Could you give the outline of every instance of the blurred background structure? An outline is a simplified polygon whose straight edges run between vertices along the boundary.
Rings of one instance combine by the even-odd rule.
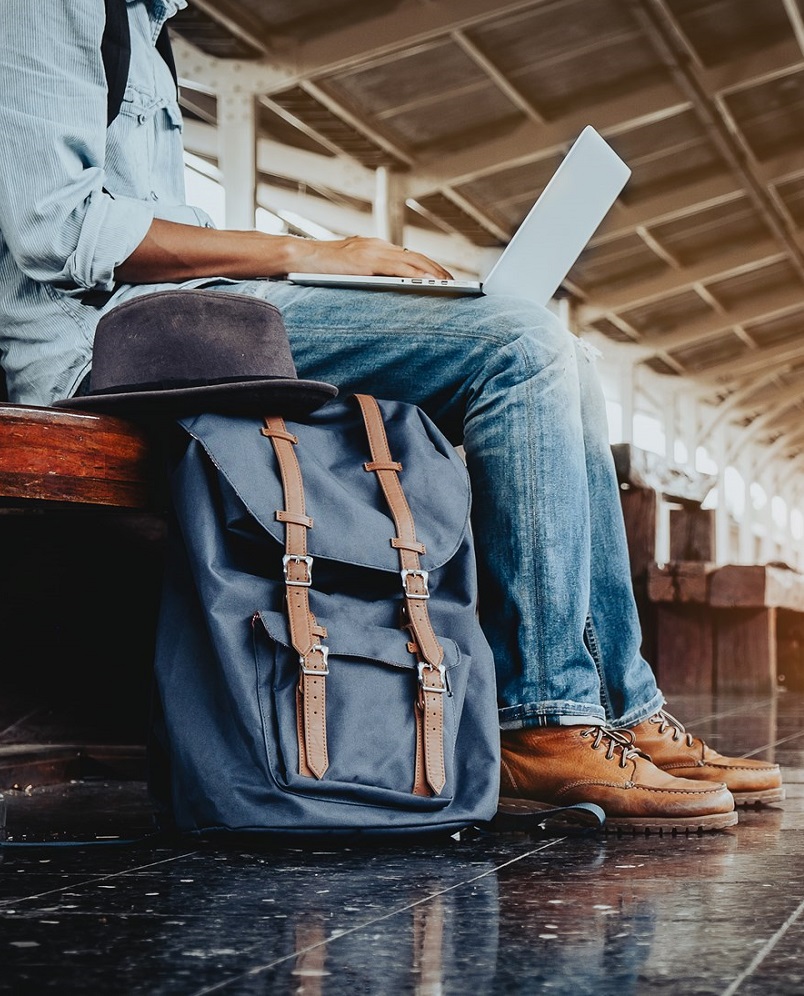
[[[428,253],[461,274],[482,274],[510,236],[583,126],[593,124],[634,170],[623,195],[563,285],[557,304],[573,331],[599,346],[613,442],[633,443],[677,466],[718,477],[705,505],[715,509],[717,562],[781,562],[804,568],[804,176],[804,22],[797,0],[321,0],[192,0],[172,22],[185,120],[189,198],[206,206],[221,225],[314,235],[377,234]]]

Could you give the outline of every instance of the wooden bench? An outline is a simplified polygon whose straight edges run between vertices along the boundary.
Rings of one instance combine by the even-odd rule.
[[[788,568],[771,565],[727,565],[719,567],[706,562],[682,561],[650,566],[647,592],[650,602],[656,606],[656,665],[663,689],[668,693],[687,692],[738,691],[767,692],[780,682],[799,689],[804,687],[804,575]]]
[[[142,768],[150,648],[155,622],[164,528],[158,469],[151,440],[142,428],[118,418],[0,402],[0,654],[5,692],[0,709],[0,788],[63,781],[94,764],[110,762],[115,769]],[[38,721],[19,714],[18,701],[42,718]],[[133,721],[119,715],[137,712]]]
[[[22,509],[40,507],[44,503],[96,505],[139,510],[153,509],[156,504],[155,477],[150,443],[144,430],[126,421],[108,416],[73,413],[57,409],[19,406],[0,402],[0,506]]]

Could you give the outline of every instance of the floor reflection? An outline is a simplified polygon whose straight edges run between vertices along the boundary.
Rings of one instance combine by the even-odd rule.
[[[190,844],[183,849],[78,850],[0,853],[0,992],[167,994],[303,994],[309,996],[496,994],[638,994],[657,991],[710,994],[801,993],[804,987],[799,951],[804,938],[804,696],[788,693],[771,700],[689,700],[669,704],[690,728],[720,747],[776,759],[784,766],[788,795],[784,808],[746,811],[733,831],[697,837],[608,837],[535,839],[523,835],[469,836],[442,844],[367,849],[241,850]],[[9,796],[10,819],[17,831],[64,822],[71,830],[143,818],[144,798],[136,787],[95,783]]]

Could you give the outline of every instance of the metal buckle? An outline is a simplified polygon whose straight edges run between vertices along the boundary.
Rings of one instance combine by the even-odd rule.
[[[407,598],[418,600],[425,600],[430,598],[428,582],[429,582],[429,572],[425,570],[418,569],[414,570],[404,570],[400,571],[403,589]],[[425,590],[423,594],[412,593],[408,591],[406,580],[410,576],[417,576],[422,578]]]
[[[309,587],[312,583],[312,572],[313,556],[287,555],[283,555],[283,572],[286,585],[291,586],[298,586]],[[288,576],[288,565],[291,561],[297,563],[305,563],[307,570],[307,580],[291,580]]]
[[[419,661],[417,667],[420,685],[424,691],[437,693],[441,694],[447,691],[445,674],[446,672],[445,666],[441,664],[436,667],[424,661]],[[434,671],[438,670],[441,679],[442,687],[436,687],[425,684],[424,679],[424,670]]]
[[[329,674],[328,661],[329,648],[322,644],[316,644],[311,648],[311,652],[318,650],[322,655],[324,663],[324,669],[322,670],[311,668],[305,666],[305,657],[299,657],[300,669],[303,675],[309,675],[325,676]]]

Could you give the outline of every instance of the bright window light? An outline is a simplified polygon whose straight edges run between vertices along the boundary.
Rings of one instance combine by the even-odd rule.
[[[314,238],[328,240],[340,238],[329,230],[322,226],[291,211],[279,211],[279,216],[295,228]]]
[[[695,461],[695,467],[699,472],[709,474],[718,474],[718,465],[710,455],[705,447],[697,447]]]
[[[743,517],[745,509],[745,483],[742,477],[736,469],[731,466],[727,467],[723,476],[723,484],[725,505],[738,519]]]
[[[787,505],[783,498],[777,495],[772,498],[771,503],[771,514],[773,522],[778,528],[782,529],[787,526],[788,515]]]
[[[270,234],[278,235],[287,233],[287,227],[284,221],[275,214],[259,206],[256,211],[256,226],[257,230]]]
[[[615,401],[606,400],[606,408],[609,431],[609,443],[620,442],[623,438],[623,410],[621,404]]]
[[[207,212],[216,226],[220,228],[225,227],[225,195],[222,186],[212,177],[201,172],[193,166],[185,165],[185,187],[187,203],[200,208]]]
[[[792,509],[790,516],[790,531],[794,539],[799,540],[804,539],[804,516],[799,509]]]
[[[664,431],[658,419],[640,412],[634,415],[634,444],[641,448],[661,455],[665,454],[666,441]]]
[[[766,506],[768,501],[768,497],[766,492],[762,486],[757,482],[753,482],[750,487],[751,500],[755,509],[760,510]]]

